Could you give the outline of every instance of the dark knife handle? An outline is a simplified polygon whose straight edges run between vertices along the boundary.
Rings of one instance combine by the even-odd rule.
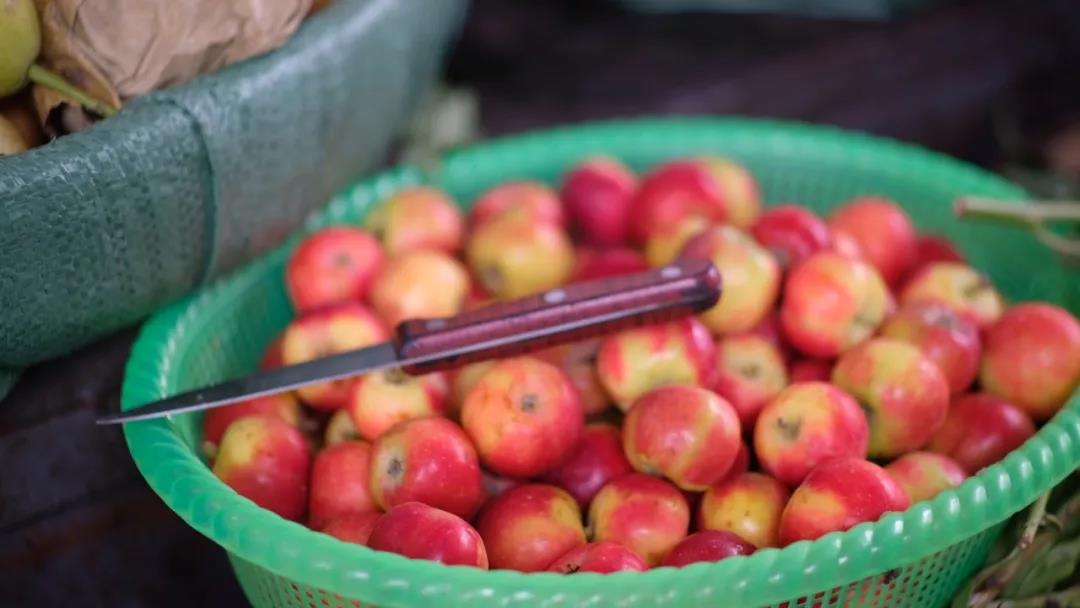
[[[711,262],[704,260],[679,260],[661,268],[640,273],[573,284],[521,299],[492,305],[445,319],[409,320],[398,325],[397,350],[402,360],[423,359],[403,367],[409,374],[420,374],[487,359],[505,357],[568,342],[576,341],[634,326],[662,322],[706,310],[716,303],[720,295],[721,276]]]

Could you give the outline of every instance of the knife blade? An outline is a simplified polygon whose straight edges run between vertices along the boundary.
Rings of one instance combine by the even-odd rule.
[[[665,267],[640,273],[581,282],[517,300],[490,305],[447,318],[405,320],[399,325],[392,341],[296,364],[262,371],[134,407],[128,411],[99,418],[96,423],[103,425],[152,419],[218,407],[261,396],[389,368],[400,368],[408,373],[418,375],[488,359],[504,357],[605,334],[628,327],[665,321],[700,312],[712,307],[720,298],[721,278],[715,266],[707,260],[679,260]]]

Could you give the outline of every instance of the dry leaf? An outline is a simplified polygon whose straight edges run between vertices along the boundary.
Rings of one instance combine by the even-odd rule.
[[[14,95],[0,100],[0,115],[9,121],[18,129],[23,140],[27,143],[28,147],[35,147],[46,142],[46,138],[42,132],[40,122],[35,109],[32,95],[29,87]]]

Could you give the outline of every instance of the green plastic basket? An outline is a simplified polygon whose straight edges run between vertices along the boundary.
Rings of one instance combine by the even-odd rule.
[[[910,606],[922,608],[942,605],[982,562],[1005,521],[1080,465],[1080,396],[1074,395],[1065,409],[1022,448],[959,487],[901,513],[817,540],[714,563],[639,573],[558,575],[448,567],[343,543],[262,510],[218,481],[199,457],[200,417],[193,415],[126,425],[126,435],[133,458],[152,488],[191,526],[226,549],[248,598],[257,606],[654,606]],[[1080,280],[1031,238],[1005,228],[957,223],[951,214],[951,199],[962,193],[1013,198],[1024,195],[1016,186],[959,162],[907,145],[827,128],[752,120],[676,119],[600,123],[499,140],[449,155],[438,176],[429,179],[410,167],[390,171],[347,190],[307,223],[306,230],[336,223],[360,221],[372,204],[402,187],[430,180],[464,202],[501,180],[526,177],[554,181],[569,166],[588,154],[605,153],[620,157],[639,170],[673,156],[710,152],[727,155],[746,163],[762,183],[767,202],[797,201],[823,211],[859,193],[881,193],[902,202],[922,229],[949,235],[1014,300],[1043,298],[1080,311]],[[123,392],[123,408],[254,369],[263,347],[292,316],[282,285],[282,265],[297,237],[235,275],[157,314],[144,327],[129,361]]]

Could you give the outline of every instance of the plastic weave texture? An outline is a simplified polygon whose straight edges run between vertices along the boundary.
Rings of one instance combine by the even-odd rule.
[[[1005,521],[1080,465],[1080,395],[1074,395],[1065,409],[1016,452],[956,488],[899,513],[820,539],[713,563],[638,573],[556,575],[448,567],[346,544],[264,511],[218,482],[198,455],[200,417],[195,415],[129,424],[125,430],[132,456],[150,485],[180,517],[228,551],[240,581],[253,604],[260,607],[387,606],[640,606],[932,607],[942,605],[985,557]],[[921,228],[950,236],[1011,300],[1048,299],[1080,312],[1080,279],[1032,239],[1005,228],[956,222],[950,201],[961,192],[1009,198],[1024,194],[1003,180],[947,158],[911,146],[832,129],[787,123],[713,119],[678,119],[600,123],[499,140],[452,154],[435,177],[402,167],[346,190],[307,223],[307,228],[359,221],[374,203],[403,186],[429,180],[466,202],[501,179],[532,178],[553,181],[576,161],[598,152],[619,156],[638,169],[671,157],[709,152],[740,159],[760,178],[767,202],[797,201],[823,212],[858,193],[880,193],[902,202]],[[237,274],[155,315],[144,327],[129,361],[122,399],[124,408],[254,369],[264,346],[292,316],[282,285],[282,264],[295,238]]]
[[[186,85],[141,97],[112,119],[24,154],[0,160],[0,369],[21,367],[65,353],[107,333],[139,321],[158,308],[279,244],[306,216],[362,173],[375,168],[437,74],[443,54],[463,21],[467,0],[337,0],[305,22],[290,41],[275,51],[198,78]]]

